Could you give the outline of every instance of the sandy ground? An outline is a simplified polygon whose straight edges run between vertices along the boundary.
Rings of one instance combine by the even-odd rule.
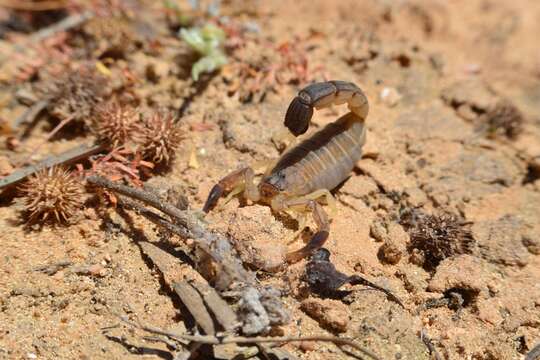
[[[340,79],[357,83],[369,96],[368,137],[363,156],[348,179],[335,191],[337,209],[332,218],[327,246],[338,269],[347,274],[359,273],[391,290],[405,303],[405,310],[379,292],[355,285],[344,299],[321,299],[306,290],[301,280],[305,260],[277,273],[259,272],[261,281],[281,288],[293,321],[279,330],[290,335],[333,333],[353,338],[385,359],[431,359],[419,333],[424,330],[443,359],[520,359],[540,341],[540,56],[536,34],[540,33],[540,4],[536,1],[450,1],[267,1],[251,12],[236,2],[222,6],[238,24],[257,24],[254,45],[237,54],[245,61],[276,63],[275,46],[296,43],[309,61],[307,80]],[[143,322],[177,330],[185,317],[178,300],[165,288],[161,275],[142,253],[133,234],[112,208],[101,212],[89,205],[76,225],[36,230],[24,228],[13,197],[3,194],[0,209],[0,359],[173,359],[166,346],[149,341],[120,325],[114,314],[136,314]],[[278,137],[289,101],[305,83],[277,85],[262,98],[240,101],[241,91],[233,92],[225,70],[208,78],[206,86],[196,92],[187,88],[191,83],[182,71],[182,45],[166,25],[159,5],[153,4],[140,16],[157,29],[155,36],[165,44],[158,52],[131,49],[110,67],[128,67],[140,80],[134,91],[143,106],[179,109],[189,96],[189,106],[183,106],[181,123],[188,135],[180,146],[170,170],[148,180],[155,187],[181,189],[194,209],[201,207],[211,187],[222,177],[238,167],[271,160],[279,156]],[[242,251],[255,250],[255,257],[278,262],[285,249],[299,248],[309,232],[291,244],[287,240],[297,224],[272,213],[268,207],[234,200],[206,217],[213,228],[235,236]],[[419,266],[410,252],[410,236],[395,217],[403,207],[422,209],[425,213],[451,212],[467,222],[475,242],[470,254],[451,256],[432,269]],[[486,123],[491,109],[505,99],[523,115],[522,131],[517,137],[487,136]],[[304,359],[344,359],[349,357],[332,344],[285,344],[286,349]],[[178,244],[182,240],[163,238],[151,223],[132,213],[139,236],[151,241]],[[80,142],[82,137],[66,137],[45,143],[42,153],[58,153]],[[315,130],[346,112],[339,106],[315,112]],[[9,167],[29,153],[26,146],[12,152],[3,142],[0,157]],[[34,145],[44,138],[51,127],[45,122],[35,128],[23,144]],[[425,306],[435,299],[449,299],[453,292],[464,298],[462,306]],[[73,264],[51,275],[35,270],[41,266],[66,260]],[[1,97],[29,84],[8,82],[0,90]],[[1,116],[7,118],[20,113],[24,107],[4,106]],[[79,273],[69,270],[77,266],[93,266],[94,271]],[[239,85],[245,92],[251,84],[246,81]],[[149,76],[149,65],[157,74]]]

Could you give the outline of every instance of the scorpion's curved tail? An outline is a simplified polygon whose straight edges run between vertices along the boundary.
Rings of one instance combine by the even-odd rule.
[[[352,114],[356,115],[359,122],[363,122],[367,116],[369,109],[367,98],[362,90],[351,82],[339,81],[322,82],[314,83],[301,90],[291,103],[287,111],[284,124],[296,137],[306,132],[313,114],[313,108],[318,109],[333,105],[338,105],[346,102]]]

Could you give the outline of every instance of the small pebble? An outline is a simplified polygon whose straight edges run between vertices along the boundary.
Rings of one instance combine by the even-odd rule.
[[[379,249],[379,256],[382,261],[388,264],[397,264],[400,260],[402,256],[403,252],[395,242],[388,239]]]
[[[0,176],[4,176],[10,174],[14,169],[7,157],[3,156],[0,156]]]
[[[340,301],[328,299],[323,300],[321,299],[307,299],[301,302],[301,310],[318,322],[321,326],[331,331],[338,333],[346,333],[350,318],[349,308]]]
[[[308,352],[316,350],[316,343],[313,341],[301,341],[298,346],[299,349],[304,352]]]
[[[395,88],[390,87],[386,87],[381,90],[380,94],[380,98],[383,103],[390,107],[394,107],[401,100],[402,96]]]

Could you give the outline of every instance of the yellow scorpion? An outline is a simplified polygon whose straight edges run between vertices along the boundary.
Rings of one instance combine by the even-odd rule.
[[[295,137],[304,134],[308,129],[314,110],[344,103],[348,103],[349,112],[283,153],[274,165],[267,170],[259,184],[254,184],[254,170],[250,167],[242,168],[231,173],[219,181],[211,190],[203,208],[206,213],[215,207],[219,198],[228,193],[232,196],[243,191],[246,198],[254,202],[260,202],[270,205],[274,212],[293,211],[304,213],[311,212],[318,229],[305,246],[287,254],[286,258],[289,263],[294,263],[310,255],[323,246],[329,235],[329,222],[328,217],[318,200],[324,198],[331,207],[335,207],[335,200],[330,191],[346,179],[361,156],[366,137],[365,121],[369,108],[367,98],[362,90],[351,82],[339,81],[326,81],[312,84],[301,90],[291,103],[286,114],[284,124]],[[305,226],[301,226],[297,233],[301,232]]]

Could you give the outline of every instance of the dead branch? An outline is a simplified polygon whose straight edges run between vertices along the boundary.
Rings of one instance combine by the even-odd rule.
[[[17,184],[29,176],[43,169],[55,166],[70,164],[75,163],[90,156],[102,151],[107,147],[103,144],[83,144],[67,151],[59,155],[49,157],[35,164],[16,170],[11,174],[0,179],[0,189]]]
[[[178,271],[182,266],[182,261],[173,255],[153,243],[139,240],[138,244],[144,254],[149,257],[156,268],[161,272],[163,279],[170,289],[176,293],[192,315],[196,321],[206,334],[215,334],[214,322],[214,318],[224,331],[232,332],[242,324],[239,322],[235,313],[229,305],[207,282],[198,272],[181,276],[183,280],[179,281]],[[139,210],[139,213],[159,220],[165,224],[169,222],[158,215],[145,209],[134,201],[120,197],[119,204],[134,209]]]
[[[134,201],[129,198],[123,197],[118,197],[118,204],[126,207],[135,211],[149,220],[155,224],[162,227],[167,230],[184,238],[189,238],[190,234],[185,228],[174,224],[170,221],[157,214]]]
[[[92,18],[95,15],[90,11],[86,11],[81,13],[71,15],[58,22],[39,31],[31,35],[30,42],[34,43],[38,43],[60,32],[66,31],[82,24]]]
[[[245,269],[242,263],[236,255],[228,238],[220,234],[209,231],[203,221],[193,212],[189,210],[181,210],[152,193],[147,191],[112,182],[102,177],[92,176],[87,178],[88,183],[102,187],[106,189],[142,202],[157,209],[171,217],[170,222],[151,211],[135,205],[131,201],[130,206],[137,208],[143,215],[147,215],[150,220],[183,237],[194,239],[195,246],[210,256],[218,268],[216,286],[219,291],[232,290],[237,294],[240,310],[239,314],[243,323],[242,330],[245,334],[252,335],[267,331],[270,326],[283,324],[289,322],[289,316],[282,303],[280,297],[281,293],[273,287],[262,287],[258,285],[254,273]]]
[[[34,44],[39,43],[48,38],[60,32],[66,31],[78,26],[91,19],[94,15],[91,11],[86,11],[81,13],[71,15],[58,22],[40,30],[31,35],[28,39],[14,46],[11,51],[6,54],[2,54],[0,60],[5,61],[12,60],[12,57],[19,53],[23,53]],[[7,6],[7,5],[0,2],[0,6]]]
[[[283,343],[307,341],[313,341],[330,342],[340,346],[348,346],[375,360],[381,360],[377,355],[350,339],[336,337],[323,335],[300,337],[253,337],[233,336],[219,337],[208,335],[199,335],[179,334],[148,325],[143,324],[130,321],[126,317],[120,316],[121,320],[130,326],[135,327],[154,334],[162,335],[175,340],[185,340],[202,344],[216,345],[221,344],[228,344],[232,343],[239,344]]]

